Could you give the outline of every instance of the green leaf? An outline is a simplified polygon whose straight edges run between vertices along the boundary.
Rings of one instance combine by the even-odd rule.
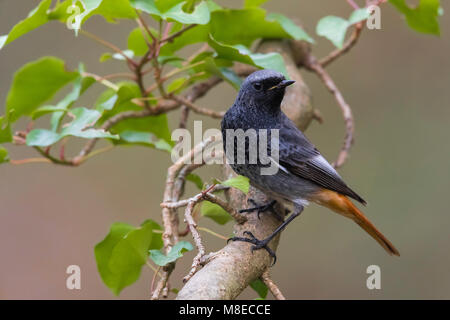
[[[98,123],[100,125],[116,114],[127,111],[141,111],[142,107],[138,106],[132,102],[132,99],[142,97],[138,85],[130,82],[123,82],[118,84],[119,88],[117,92],[111,89],[106,90],[101,96],[95,105],[97,110],[104,113]],[[166,114],[162,114],[155,116],[149,116],[144,118],[130,119],[123,120],[110,128],[110,132],[116,134],[121,134],[125,131],[138,132],[143,132],[152,133],[157,139],[152,138],[150,141],[152,144],[160,139],[170,146],[173,144]],[[157,144],[163,149],[167,149],[166,146]],[[116,142],[122,143],[127,141],[123,140]]]
[[[48,113],[52,113],[51,124],[51,130],[56,132],[58,128],[63,117],[69,109],[90,86],[96,82],[95,79],[89,76],[85,77],[81,75],[84,71],[84,65],[80,63],[79,70],[80,75],[73,81],[73,89],[60,101],[55,105],[45,105],[36,109],[31,115],[32,119],[34,120]]]
[[[221,59],[214,59],[210,56],[214,53],[210,52],[204,52],[192,60],[195,62],[201,61],[205,62],[196,68],[195,67],[195,72],[205,72],[208,77],[212,74],[218,76],[233,86],[238,91],[242,82],[241,78],[231,69],[221,66],[225,60]],[[200,56],[203,55],[203,57]]]
[[[253,53],[246,47],[241,45],[237,45],[233,46],[224,44],[217,41],[210,35],[209,45],[217,52],[217,58],[227,59],[232,61],[236,61],[255,66],[265,69],[272,69],[280,72],[284,74],[286,78],[289,78],[283,59],[281,55],[277,53],[269,53],[265,54],[259,53]]]
[[[336,47],[341,48],[343,46],[347,29],[349,25],[348,21],[342,18],[334,16],[329,16],[322,18],[319,22],[317,26],[316,31],[319,36],[323,36],[330,40]]]
[[[232,220],[232,218],[228,212],[226,211],[220,206],[214,203],[207,201],[203,201],[201,204],[201,214],[204,216],[209,218],[213,220],[217,223],[221,225],[223,225]]]
[[[353,11],[348,20],[349,24],[352,25],[365,20],[369,18],[370,16],[370,11],[365,8],[361,8]]]
[[[345,40],[345,36],[348,28],[352,25],[367,19],[370,15],[370,11],[365,8],[354,10],[348,20],[335,16],[328,16],[321,19],[318,23],[316,29],[316,33],[321,36],[323,36],[330,40],[337,48],[342,48]]]
[[[179,94],[184,87],[188,80],[189,79],[185,77],[181,77],[181,78],[174,79],[167,87],[167,91],[168,93],[172,93]]]
[[[161,48],[160,54],[164,56],[172,56],[175,52],[188,45],[195,44],[195,43],[204,42],[208,40],[209,28],[207,25],[198,25],[184,32],[184,33],[177,37],[171,42],[164,44]]]
[[[416,8],[411,8],[406,4],[404,0],[389,0],[391,4],[393,4],[396,9],[404,15],[409,26],[416,31],[429,34],[440,35],[440,28],[438,18],[441,15],[442,11],[439,0],[420,0],[419,4]]]
[[[145,12],[159,17],[165,20],[173,20],[185,24],[195,24],[204,25],[208,23],[210,19],[210,13],[207,2],[202,2],[196,7],[192,13],[185,12],[183,8],[186,3],[186,1],[179,3],[165,11],[161,11],[156,5],[154,0],[131,0],[131,3],[134,8],[141,10]]]
[[[122,54],[116,53],[103,53],[99,60],[100,62],[104,62],[111,59],[112,58],[117,60],[124,61],[125,59],[125,58]],[[131,59],[134,57],[134,51],[130,50],[124,50],[122,51],[125,56]]]
[[[217,9],[219,8],[211,9],[211,20],[209,25],[197,26],[185,32],[181,35],[175,38],[173,42],[165,44],[161,49],[161,55],[170,55],[184,47],[191,44],[208,41],[210,32],[214,39],[225,44],[241,44],[249,46],[257,39],[264,38],[288,38],[301,39],[312,42],[312,39],[300,28],[295,25],[291,20],[284,16],[279,14],[271,14],[266,16],[266,11],[260,8],[253,7],[241,10]]]
[[[271,13],[267,15],[267,20],[270,21],[275,21],[279,23],[282,27],[293,39],[298,40],[303,40],[312,43],[314,43],[314,39],[313,39],[301,28],[295,24],[292,20],[285,16],[281,14],[277,13]]]
[[[177,68],[181,68],[182,67],[182,63],[180,62],[184,61],[184,59],[180,57],[173,55],[166,56],[162,55],[159,55],[157,59],[160,64],[163,65],[168,64],[173,66]]]
[[[87,139],[102,138],[119,139],[119,136],[107,132],[102,129],[95,129],[91,128],[97,121],[101,115],[97,110],[92,110],[84,108],[76,108],[71,110],[71,114],[73,115],[74,119],[58,133],[50,130],[42,129],[34,129],[28,133],[26,141],[27,145],[32,146],[39,146],[43,147],[51,145],[57,142],[61,139],[67,136],[73,136]]]
[[[58,108],[63,108],[67,111],[57,112],[53,112],[51,120],[51,131],[57,131],[60,125],[62,120],[66,113],[85,91],[92,85],[97,81],[88,75],[88,77],[80,76],[74,82],[72,91],[63,98],[56,106]],[[84,66],[80,64],[79,69],[80,75],[84,70]],[[35,114],[33,113],[32,117],[35,117]],[[39,112],[40,108],[37,111]]]
[[[130,0],[131,5],[136,9],[141,10],[149,14],[160,16],[161,12],[160,11],[156,5],[154,0]]]
[[[190,1],[182,0],[154,0],[155,5],[158,9],[161,12],[165,12],[171,8],[181,3],[188,3],[188,5],[194,4],[195,2],[195,0],[188,0]]]
[[[239,10],[231,9],[218,10],[211,13],[210,32],[217,41],[227,44],[241,44],[249,47],[256,39],[265,38],[275,39],[280,38],[294,38],[293,35],[299,36],[298,30],[294,30],[285,17],[279,22],[280,16],[274,15],[266,17],[266,11],[260,8],[254,7]]]
[[[208,6],[205,2],[201,2],[198,6],[197,5],[192,13],[187,13],[182,9],[186,1],[173,7],[164,13],[161,17],[164,19],[172,19],[178,22],[185,24],[196,24],[203,25],[207,24],[210,20],[210,12]]]
[[[170,263],[175,261],[181,257],[182,257],[184,252],[193,250],[193,245],[186,241],[180,241],[173,246],[167,255],[167,256],[159,250],[150,250],[150,257],[154,263],[160,266],[164,266]]]
[[[135,55],[139,56],[143,56],[149,49],[147,43],[147,42],[151,44],[152,40],[146,33],[145,38],[142,29],[140,28],[134,28],[130,33],[128,37],[128,49],[134,52]]]
[[[116,19],[133,19],[137,17],[134,9],[131,5],[129,0],[102,0],[101,4],[96,9],[92,11],[91,15],[100,15],[104,17],[108,21],[112,22]]]
[[[24,115],[30,116],[42,103],[50,99],[60,89],[79,75],[79,73],[66,71],[62,60],[52,57],[44,57],[34,62],[28,63],[16,72],[13,81],[12,85],[7,97],[6,106],[6,111],[10,121],[13,122]]]
[[[68,109],[63,107],[60,107],[56,105],[45,105],[41,107],[40,107],[33,112],[31,116],[33,118],[31,119],[36,119],[50,113],[60,112],[64,112],[68,111]]]
[[[213,11],[221,10],[222,8],[221,6],[216,3],[212,0],[207,0],[205,1],[207,4],[210,12],[215,12]]]
[[[250,283],[250,287],[255,291],[256,291],[261,299],[265,299],[267,296],[268,291],[268,287],[259,279],[256,279]]]
[[[244,2],[244,6],[245,8],[258,7],[268,1],[269,0],[245,0]]]
[[[272,52],[267,54],[257,53],[252,53],[248,52],[249,55],[253,61],[255,65],[263,69],[270,69],[275,70],[281,73],[289,80],[289,75],[286,68],[283,58],[280,54]]]
[[[30,12],[26,18],[14,26],[8,34],[0,37],[0,50],[6,45],[27,33],[35,29],[48,22],[47,11],[51,4],[51,0],[44,0],[34,9]]]
[[[0,143],[12,142],[12,136],[11,129],[10,125],[5,117],[0,117]]]
[[[147,261],[149,249],[162,246],[161,234],[153,231],[162,229],[152,220],[147,220],[138,229],[132,226],[124,223],[114,223],[105,239],[96,245],[94,250],[99,273],[104,283],[111,289],[114,294],[118,295],[123,288],[132,284],[139,278],[142,267]]]
[[[140,225],[143,226],[147,226],[151,228],[152,232],[152,240],[148,250],[152,249],[156,249],[158,250],[162,248],[164,244],[162,239],[163,231],[162,227],[157,223],[151,219],[147,219]]]
[[[104,283],[117,295],[118,295],[123,287],[122,281],[122,275],[116,273],[110,269],[109,262],[111,260],[114,249],[121,240],[130,232],[135,229],[133,226],[123,223],[115,223],[111,226],[110,231],[103,241],[99,242],[95,247],[94,251],[98,270],[101,277]]]
[[[8,162],[9,160],[8,152],[4,147],[0,146],[0,164],[3,163]]]
[[[203,188],[204,183],[200,177],[201,176],[199,176],[195,174],[191,173],[186,176],[186,180],[191,182],[194,183],[199,190],[202,190]]]
[[[234,177],[227,180],[221,183],[222,185],[236,188],[240,190],[244,193],[247,194],[249,190],[250,184],[249,185],[249,180],[247,177],[240,175],[235,177]]]
[[[120,138],[119,144],[125,142],[128,144],[133,144],[137,145],[148,146],[161,150],[166,151],[170,153],[172,150],[172,145],[168,143],[162,139],[158,139],[155,135],[150,132],[133,131],[129,130],[124,130],[119,134]]]
[[[137,17],[133,7],[130,5],[129,0],[82,0],[84,1],[79,0],[75,1],[71,0],[66,0],[57,4],[54,9],[49,12],[48,15],[49,20],[58,20],[64,23],[71,21],[75,22],[74,28],[77,35],[79,29],[83,23],[87,21],[91,17],[95,15],[100,15],[109,22],[115,22],[115,19],[133,19]],[[78,12],[74,11],[68,11],[68,8],[72,6],[74,3],[80,10],[80,15],[78,21],[74,19],[74,15]]]

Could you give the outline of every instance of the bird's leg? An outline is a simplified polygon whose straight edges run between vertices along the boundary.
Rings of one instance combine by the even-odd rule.
[[[304,208],[302,205],[295,204],[293,213],[279,226],[276,229],[272,234],[263,240],[258,239],[250,232],[245,230],[244,235],[250,236],[249,238],[241,237],[233,237],[227,240],[227,242],[232,241],[242,241],[252,243],[251,252],[253,253],[254,250],[258,250],[264,248],[274,260],[272,266],[276,263],[276,256],[274,252],[268,247],[268,243],[279,233],[286,228],[287,225],[298,216],[300,215]]]
[[[260,215],[262,212],[269,211],[273,213],[278,220],[283,221],[283,219],[274,209],[274,207],[277,201],[275,200],[263,205],[258,205],[253,199],[249,198],[248,202],[252,203],[253,207],[246,209],[239,210],[239,213],[247,213],[255,211],[257,211],[257,215],[258,219],[260,219]]]

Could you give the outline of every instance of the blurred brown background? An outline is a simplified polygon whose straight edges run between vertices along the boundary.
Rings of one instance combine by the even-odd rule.
[[[449,162],[450,150],[450,73],[449,2],[441,1],[446,13],[441,20],[442,37],[418,34],[409,29],[390,4],[382,5],[382,30],[364,31],[360,42],[351,52],[330,66],[329,70],[353,109],[356,121],[356,142],[349,161],[339,172],[369,203],[365,213],[400,250],[401,258],[391,257],[352,222],[313,205],[283,233],[277,264],[272,270],[273,277],[289,299],[450,299],[450,212],[448,205],[450,186]],[[159,151],[138,147],[120,148],[92,159],[77,169],[46,164],[0,165],[0,299],[109,299],[115,296],[103,285],[96,269],[93,248],[107,233],[112,222],[121,221],[137,225],[149,217],[159,222],[163,180],[171,158]],[[4,114],[4,104],[14,72],[25,63],[46,55],[55,55],[65,60],[72,69],[82,60],[89,71],[102,74],[123,70],[119,62],[98,63],[98,57],[107,50],[81,36],[77,38],[63,25],[53,22],[19,39],[0,51],[0,112]],[[345,128],[337,104],[315,76],[304,72],[312,91],[314,104],[323,114],[325,124],[313,123],[306,133],[329,160],[333,160],[341,145]],[[318,42],[313,49],[318,57],[333,49],[328,42],[315,36],[315,26],[319,18],[330,14],[348,17],[351,10],[344,0],[299,1],[285,0],[268,2],[264,8],[299,19]],[[37,4],[37,0],[0,0],[0,34],[5,34]],[[126,46],[127,33],[135,26],[132,22],[121,21],[118,25],[108,25],[99,17],[94,17],[84,27],[122,47]],[[198,103],[223,111],[233,102],[236,92],[224,84]],[[153,271],[144,267],[141,280],[123,291],[120,298],[147,298]],[[67,265],[79,264],[82,274],[82,289],[70,291],[65,286]],[[382,290],[368,290],[366,268],[373,263],[381,267]],[[185,273],[194,253],[190,253],[179,263],[172,281],[174,287],[181,287],[180,279]],[[32,149],[10,146],[12,159],[36,156]],[[98,85],[84,97],[81,105],[89,106],[103,89]],[[225,235],[230,235],[231,226],[221,227],[204,219],[201,224]],[[224,242],[204,234],[209,251],[220,249]],[[203,128],[218,127],[218,122],[196,115],[189,118],[205,120]],[[207,168],[200,171],[206,179],[217,175],[217,168]],[[248,288],[240,298],[253,298],[257,295]],[[238,7],[242,1],[227,1],[227,6]],[[170,116],[173,124],[179,114],[175,112]]]

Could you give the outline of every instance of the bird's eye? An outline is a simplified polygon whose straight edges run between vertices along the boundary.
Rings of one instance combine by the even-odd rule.
[[[254,89],[258,91],[262,89],[262,87],[261,83],[256,83],[254,84],[253,85]]]

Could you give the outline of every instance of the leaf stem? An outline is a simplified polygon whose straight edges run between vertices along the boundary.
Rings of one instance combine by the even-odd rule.
[[[101,76],[91,73],[87,72],[83,72],[80,74],[84,77],[91,77],[95,79],[98,82],[114,90],[114,91],[118,91],[119,89],[119,87],[117,85]]]
[[[207,228],[203,227],[199,227],[196,229],[203,231],[204,231],[211,234],[212,235],[224,240],[227,240],[228,238]]]
[[[109,48],[113,50],[117,53],[124,57],[127,62],[134,67],[137,65],[135,61],[130,58],[119,48],[113,44],[89,32],[84,30],[80,30],[80,33],[103,45],[104,46]]]

